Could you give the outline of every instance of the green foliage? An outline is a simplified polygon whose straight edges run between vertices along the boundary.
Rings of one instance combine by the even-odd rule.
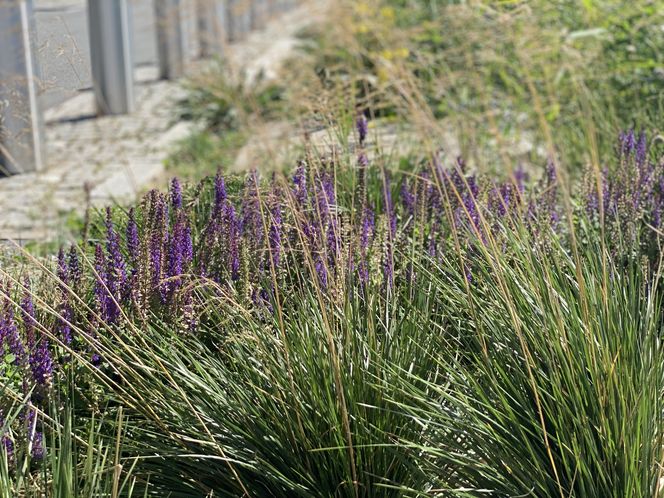
[[[187,83],[187,96],[179,102],[179,119],[192,120],[202,123],[207,129],[214,131],[235,131],[242,128],[249,116],[267,119],[276,114],[283,102],[283,88],[275,83],[267,82],[259,75],[250,81],[240,74],[239,83],[229,77],[223,65],[219,64],[206,70]]]
[[[201,278],[187,283],[201,312],[196,332],[183,330],[178,314],[152,313],[138,320],[131,313],[113,326],[103,326],[93,347],[105,358],[101,368],[88,365],[105,406],[123,406],[127,416],[123,455],[135,458],[136,489],[153,496],[491,496],[657,497],[662,453],[664,354],[659,339],[662,333],[660,264],[633,256],[633,241],[604,237],[579,209],[559,221],[569,225],[555,230],[514,216],[498,220],[483,210],[478,223],[493,226],[480,233],[445,224],[448,243],[432,258],[421,245],[428,235],[424,204],[418,225],[410,232],[400,229],[394,287],[386,287],[381,275],[371,275],[367,287],[353,285],[352,266],[341,263],[332,283],[324,288],[307,267],[315,252],[297,245],[297,231],[283,244],[295,244],[299,252],[259,283],[273,290],[261,305],[245,286]],[[340,166],[333,172],[340,190],[335,208],[343,219],[353,215],[361,191],[379,212],[386,177],[377,167],[367,170],[363,186],[355,185],[356,170]],[[214,196],[208,179],[183,196],[198,235],[213,211]],[[227,181],[229,196],[242,196],[240,178]],[[100,220],[91,231],[101,239],[104,229]],[[449,213],[451,190],[439,212]],[[295,221],[302,215],[293,206],[291,215]],[[379,263],[372,272],[385,271]]]
[[[559,156],[574,171],[610,151],[617,131],[633,125],[657,131],[664,100],[664,30],[664,5],[650,0],[585,2],[570,0],[522,2],[446,2],[390,0],[345,3],[349,15],[344,22],[322,28],[315,36],[317,45],[309,50],[316,58],[315,66],[326,87],[352,87],[358,106],[371,109],[376,115],[395,113],[416,123],[425,115],[451,122],[465,158],[476,158],[478,166],[494,163],[497,156],[532,160],[544,154]],[[521,141],[529,145],[530,153],[519,152],[514,145]]]
[[[400,492],[384,486],[412,483],[409,467],[417,465],[415,456],[394,450],[400,439],[416,437],[420,426],[388,407],[386,397],[398,380],[383,367],[387,363],[427,376],[430,361],[422,350],[436,351],[442,340],[435,332],[439,318],[431,304],[436,296],[416,292],[411,304],[401,298],[384,302],[378,294],[364,302],[358,298],[341,301],[342,309],[313,294],[289,296],[288,311],[263,321],[245,313],[229,298],[219,297],[210,301],[212,322],[195,336],[179,336],[166,324],[127,344],[126,355],[119,350],[112,359],[134,396],[141,396],[139,430],[155,435],[133,439],[135,450],[141,454],[159,454],[162,459],[145,461],[145,468],[153,473],[152,484],[177,496],[229,495],[288,496],[400,496]]]
[[[155,192],[135,208],[140,253],[130,264],[124,236],[129,213],[118,206],[85,222],[86,240],[76,248],[84,270],[80,282],[67,286],[31,252],[3,271],[2,295],[30,273],[41,340],[49,340],[60,369],[43,385],[28,389],[28,364],[17,365],[1,341],[0,497],[239,496],[365,497],[398,496],[526,496],[591,498],[662,497],[664,367],[660,233],[653,222],[663,192],[652,184],[662,168],[634,168],[636,152],[610,170],[611,186],[590,175],[590,190],[565,184],[553,165],[531,196],[519,184],[438,167],[434,153],[422,165],[404,159],[391,175],[384,157],[373,156],[369,166],[358,168],[349,142],[356,106],[377,115],[401,115],[435,136],[437,119],[454,120],[462,147],[480,164],[497,164],[495,151],[482,163],[486,147],[508,147],[521,131],[573,170],[586,161],[598,168],[618,129],[632,123],[655,128],[661,106],[662,14],[659,2],[580,1],[528,2],[382,0],[346,3],[352,24],[341,18],[315,36],[320,44],[310,50],[322,88],[332,92],[342,152],[330,159],[307,149],[303,181],[311,197],[296,203],[293,185],[278,176],[248,194],[243,177],[227,177],[225,201],[216,206],[211,178],[184,189],[182,208]],[[180,116],[204,124],[169,160],[169,169],[191,180],[228,165],[247,137],[247,123],[281,115],[286,92],[279,85],[231,83],[218,68],[191,84]],[[112,296],[124,305],[119,315],[105,324],[100,272],[113,273],[118,260],[129,281]],[[177,222],[183,222],[193,239],[191,260],[182,275],[166,275]],[[239,243],[242,274],[232,278],[229,261],[231,230],[251,222],[256,218]],[[616,212],[586,212],[586,197],[596,191],[599,207],[611,194]],[[66,346],[58,331],[67,309],[74,340]],[[281,264],[272,263],[274,226],[280,231]],[[216,225],[229,207],[237,208],[237,225]],[[417,200],[391,211],[399,189]],[[36,431],[43,435],[44,456],[33,457]],[[371,207],[371,241],[359,243]],[[329,111],[322,96],[312,109],[318,119]],[[178,283],[170,297],[159,294],[166,279]],[[37,425],[25,424],[27,409],[35,410]],[[7,314],[2,314],[0,339],[6,342]],[[16,318],[19,334],[27,335],[25,317]],[[359,263],[368,264],[367,280],[360,283]],[[122,244],[107,240],[111,225]],[[22,298],[10,291],[8,309]],[[323,285],[319,265],[330,267]],[[332,206],[321,201],[334,189]],[[339,236],[341,251],[329,243]]]
[[[176,496],[470,496],[520,496],[629,497],[656,496],[661,470],[664,361],[659,270],[652,272],[637,259],[614,261],[595,231],[578,250],[561,245],[553,232],[534,236],[520,226],[498,245],[490,240],[474,254],[472,279],[467,277],[461,256],[452,249],[441,260],[402,251],[397,258],[412,262],[418,278],[387,293],[375,286],[364,295],[343,287],[331,296],[306,279],[273,297],[271,313],[251,313],[229,289],[198,286],[197,297],[207,308],[207,318],[195,334],[184,334],[171,324],[154,319],[148,328],[125,324],[127,335],[100,336],[100,347],[121,384],[108,384],[116,401],[131,408],[127,430],[132,436],[124,451],[143,457],[136,468],[139,475],[151,475],[149,493]]]
[[[499,496],[523,496],[627,497],[660,496],[662,445],[662,408],[664,387],[661,300],[659,277],[648,274],[638,263],[617,269],[599,243],[576,258],[555,245],[544,252],[525,240],[512,240],[504,254],[490,252],[479,260],[480,273],[466,293],[440,271],[432,272],[453,328],[471,345],[460,348],[460,355],[438,355],[440,376],[433,382],[403,371],[402,390],[394,408],[407,411],[427,429],[426,442],[415,440],[412,444],[433,458],[424,460],[423,473],[430,478],[438,474],[434,488],[450,490],[448,476],[437,470],[456,465],[456,476],[471,489],[490,489]],[[403,405],[404,394],[411,396],[411,402]]]
[[[5,498],[23,497],[28,498],[61,498],[68,497],[85,498],[135,496],[136,478],[131,475],[136,462],[128,461],[122,455],[124,440],[124,420],[120,409],[116,425],[87,416],[77,416],[70,402],[58,403],[52,399],[47,413],[36,412],[36,423],[32,428],[28,427],[27,440],[13,429],[25,425],[26,410],[32,409],[29,404],[10,403],[5,398],[2,405],[12,407],[7,413],[2,430],[4,435],[0,444],[0,497]],[[36,456],[33,448],[38,444],[44,448],[44,456]],[[43,434],[43,439],[34,438],[34,434]],[[112,434],[113,426],[117,427],[116,432]]]
[[[244,144],[246,139],[244,132],[233,130],[214,132],[203,130],[192,134],[177,145],[176,150],[167,158],[166,167],[170,173],[190,181],[196,181],[208,175],[216,169],[226,169],[233,164],[237,153]]]

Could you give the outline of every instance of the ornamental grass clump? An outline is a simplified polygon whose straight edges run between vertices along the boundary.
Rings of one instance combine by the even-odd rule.
[[[82,415],[123,410],[127,417],[125,453],[135,457],[144,492],[158,496],[369,496],[438,495],[637,496],[655,495],[661,457],[662,352],[658,340],[661,331],[658,232],[650,230],[658,207],[655,188],[662,176],[661,165],[645,152],[648,143],[629,132],[621,138],[616,167],[647,171],[647,181],[633,175],[594,178],[597,191],[565,185],[560,167],[552,159],[534,182],[519,168],[508,179],[476,174],[460,159],[449,161],[438,154],[405,170],[387,170],[379,156],[370,159],[364,138],[355,157],[305,155],[292,174],[266,177],[252,171],[241,179],[217,175],[191,187],[172,181],[168,193],[152,190],[132,210],[110,209],[100,214],[87,242],[60,254],[55,268],[31,277],[36,290],[28,294],[24,280],[8,277],[3,308],[3,349],[22,345],[24,361],[13,376],[14,388],[47,415],[55,390],[41,373],[50,357],[51,379],[71,378],[88,393]]]
[[[433,493],[445,496],[458,486],[495,496],[624,497],[662,496],[664,353],[662,346],[662,307],[661,264],[653,272],[637,260],[615,261],[597,238],[576,256],[555,241],[544,250],[522,233],[509,239],[503,251],[492,252],[476,257],[473,285],[466,291],[443,271],[445,266],[427,269],[445,308],[448,334],[463,338],[464,344],[455,355],[436,355],[439,375],[427,378],[400,371],[393,409],[419,422],[424,431],[404,446],[424,452],[418,471]],[[454,467],[456,482],[451,489],[447,468]]]
[[[226,236],[193,250],[199,256],[219,244],[203,280],[197,278],[191,293],[201,308],[196,332],[183,335],[166,322],[126,340],[126,352],[116,350],[106,359],[123,373],[133,398],[141,397],[150,410],[138,408],[150,437],[139,440],[135,452],[160,455],[164,459],[145,462],[155,487],[184,496],[210,493],[284,496],[463,495],[612,496],[654,496],[657,492],[662,443],[662,367],[659,265],[620,256],[639,249],[626,239],[603,239],[599,231],[589,232],[577,243],[578,232],[592,226],[584,196],[567,211],[556,166],[550,162],[540,180],[527,188],[522,171],[505,181],[472,175],[459,160],[446,169],[438,158],[416,175],[389,176],[374,167],[363,171],[366,189],[353,189],[354,172],[328,163],[298,165],[291,184],[277,177],[261,185],[253,172],[238,195],[240,278],[232,280]],[[217,190],[208,193],[211,213],[234,201]],[[202,233],[217,221],[204,221]],[[275,198],[286,208],[275,211]]]

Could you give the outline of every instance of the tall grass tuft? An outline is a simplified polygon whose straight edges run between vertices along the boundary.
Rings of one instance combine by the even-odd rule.
[[[130,212],[109,208],[90,225],[91,241],[60,253],[55,271],[43,266],[32,287],[10,274],[2,293],[2,346],[15,377],[9,384],[37,407],[48,454],[60,461],[85,462],[83,477],[104,475],[87,488],[113,494],[139,492],[154,496],[580,496],[656,496],[662,456],[661,265],[659,228],[664,200],[658,186],[664,171],[649,155],[646,137],[630,132],[621,135],[617,163],[622,175],[596,178],[590,189],[569,190],[551,160],[543,176],[531,186],[522,170],[509,179],[473,174],[460,158],[445,168],[439,155],[405,173],[384,171],[380,157],[368,158],[366,121],[359,117],[357,162],[336,156],[317,158],[310,152],[289,178],[275,175],[265,182],[253,171],[243,181],[216,176],[188,189],[173,178],[168,194],[152,191]],[[102,411],[119,422],[100,432],[99,450],[90,457],[67,449],[95,427],[91,415]],[[52,465],[23,473],[47,487],[51,482],[69,490],[76,479],[72,467]],[[52,427],[45,422],[62,407],[57,392],[72,394],[77,402],[74,420],[84,426],[69,431],[66,417]],[[69,375],[76,381],[70,390],[62,390],[59,380]]]
[[[46,413],[28,403],[3,403],[4,407],[12,406],[1,428],[3,436],[0,446],[0,497],[5,498],[23,497],[28,498],[59,498],[70,497],[85,498],[108,497],[112,498],[137,496],[135,490],[137,479],[132,474],[136,461],[126,461],[123,455],[124,435],[124,420],[121,409],[115,424],[93,417],[77,416],[70,402],[59,403],[53,398]]]
[[[438,269],[431,271],[451,323],[473,348],[464,347],[458,356],[437,356],[440,374],[434,381],[404,372],[395,409],[407,413],[425,427],[426,441],[414,440],[411,445],[431,457],[423,459],[422,475],[430,481],[432,494],[454,494],[440,468],[454,463],[464,487],[492,496],[629,497],[661,496],[663,441],[664,352],[662,346],[662,295],[659,265],[653,273],[639,261],[614,263],[596,238],[577,259],[555,242],[544,250],[526,238],[512,238],[504,251],[481,256],[473,286],[463,293]]]

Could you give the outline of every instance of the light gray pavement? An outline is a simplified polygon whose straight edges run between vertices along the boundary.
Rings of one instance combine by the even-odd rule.
[[[94,117],[94,95],[89,88],[89,72],[83,49],[69,44],[70,52],[56,45],[42,46],[42,58],[48,59],[58,53],[70,67],[47,66],[43,76],[54,74],[54,88],[44,93],[52,104],[46,112],[46,171],[0,178],[0,239],[11,239],[16,241],[43,240],[66,236],[66,220],[72,212],[81,215],[90,204],[99,206],[116,201],[121,203],[130,201],[147,188],[164,180],[164,161],[176,142],[192,132],[192,124],[174,121],[174,103],[185,94],[180,82],[157,81],[157,68],[146,63],[136,69],[137,91],[137,111],[127,116]],[[241,66],[249,74],[276,75],[276,68],[293,52],[296,33],[313,20],[312,6],[324,4],[325,0],[312,0],[269,22],[264,32],[254,32],[242,41],[225,48],[230,70],[234,74],[239,74]],[[61,13],[70,8],[73,15],[65,19],[76,19],[82,2],[78,0],[37,0],[42,13],[53,7]],[[206,62],[197,62],[190,65],[190,73]],[[87,45],[87,35],[80,31],[72,38],[83,37]],[[142,56],[149,62],[150,50],[146,49]],[[75,20],[81,30],[88,29]],[[195,51],[193,43],[189,50]]]
[[[183,95],[183,91],[177,83],[156,80],[157,68],[148,67],[137,71],[137,109],[134,114],[122,116],[94,117],[94,99],[91,91],[85,91],[46,112],[46,143],[48,166],[45,171],[14,176],[0,179],[0,239],[12,239],[18,241],[51,239],[66,229],[65,222],[70,213],[82,214],[88,205],[102,205],[117,201],[121,203],[133,200],[141,191],[159,181],[164,173],[163,162],[174,143],[191,133],[190,123],[173,123],[172,107],[175,101]]]

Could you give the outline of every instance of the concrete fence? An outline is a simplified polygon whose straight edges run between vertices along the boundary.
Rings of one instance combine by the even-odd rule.
[[[44,150],[43,116],[38,97],[40,73],[36,57],[35,29],[33,0],[0,0],[0,174],[8,175],[41,170],[45,165]],[[159,69],[160,78],[173,79],[183,76],[188,60],[193,57],[223,57],[227,44],[243,39],[251,30],[262,29],[269,19],[295,6],[297,0],[153,0]],[[132,19],[131,0],[87,0],[87,10],[93,87],[98,115],[132,113],[135,107]]]
[[[39,73],[36,57],[36,48],[33,9],[31,0],[0,0],[0,167],[3,174],[13,174],[43,169],[44,162],[43,121],[37,96]]]

